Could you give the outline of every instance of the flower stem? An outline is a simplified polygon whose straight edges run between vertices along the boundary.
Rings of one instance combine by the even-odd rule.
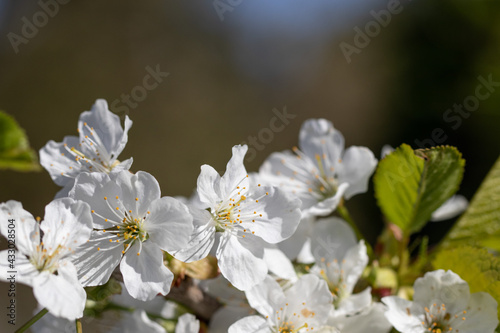
[[[399,284],[401,285],[403,281],[403,278],[407,271],[409,262],[409,252],[407,248],[410,238],[407,234],[404,233],[402,238],[399,242],[398,244],[399,248],[398,250],[399,254],[399,263],[398,272]]]
[[[337,207],[337,211],[342,218],[346,221],[347,221],[355,233],[358,240],[365,239],[361,232],[355,223],[346,207],[342,201]],[[373,258],[373,250],[368,242],[364,241],[367,248],[368,257]]]
[[[79,318],[75,320],[76,327],[76,331],[77,333],[81,333],[83,332],[82,327],[81,318]]]
[[[25,324],[22,327],[15,331],[15,333],[20,333],[24,332],[41,318],[49,311],[45,308],[44,308],[33,317]]]

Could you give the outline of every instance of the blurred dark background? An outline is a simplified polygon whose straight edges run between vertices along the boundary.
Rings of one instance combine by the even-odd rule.
[[[404,142],[416,148],[423,142],[457,146],[467,160],[466,171],[460,192],[470,199],[498,155],[500,148],[500,3],[496,1],[400,1],[359,0],[351,1],[219,0],[202,2],[131,0],[89,1],[74,0],[0,1],[0,108],[14,116],[27,133],[32,145],[37,151],[49,140],[61,141],[65,135],[75,135],[79,113],[90,109],[96,98],[106,98],[123,120],[126,113],[134,122],[122,159],[134,157],[133,171],[144,170],[153,174],[160,183],[163,195],[190,195],[195,187],[200,166],[206,163],[223,172],[233,146],[259,134],[274,116],[273,109],[286,110],[296,117],[245,165],[254,172],[271,152],[288,149],[297,144],[298,130],[305,119],[322,117],[330,119],[346,138],[346,145],[368,146],[378,158],[383,144],[399,145]],[[0,170],[0,203],[12,199],[21,201],[27,210],[42,217],[44,207],[59,189],[45,171],[28,173]],[[383,223],[371,192],[352,198],[347,207],[370,241],[374,241]],[[121,95],[139,91],[148,68],[170,73],[157,86],[128,106],[121,99]],[[19,286],[18,320],[20,325],[31,317],[35,303],[30,289]],[[481,82],[478,77],[495,82],[479,91],[490,96],[469,107],[472,111],[453,112],[454,105],[472,101]],[[453,221],[447,221],[423,230],[436,240]],[[0,331],[10,330],[2,310]],[[0,284],[0,299],[7,300],[6,284]],[[438,141],[432,134],[436,128],[441,129]]]

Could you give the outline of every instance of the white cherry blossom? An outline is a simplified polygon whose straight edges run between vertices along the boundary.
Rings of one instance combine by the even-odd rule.
[[[290,287],[284,290],[274,279],[269,276],[260,284],[245,293],[250,305],[259,312],[261,316],[256,315],[243,318],[238,321],[231,326],[227,332],[232,333],[293,333],[314,332],[324,326],[327,320],[332,307],[332,296],[325,281],[314,275],[308,274],[302,276],[297,282]]]
[[[86,294],[77,277],[77,271],[71,260],[80,245],[88,241],[92,228],[92,219],[89,206],[85,203],[68,198],[54,200],[46,206],[44,220],[40,223],[28,212],[23,209],[21,203],[14,201],[0,204],[0,218],[2,225],[1,232],[8,239],[8,228],[5,228],[3,221],[14,220],[16,236],[15,243],[17,250],[13,252],[8,249],[0,252],[0,277],[4,282],[10,276],[9,272],[15,271],[14,275],[17,282],[31,286],[35,297],[40,304],[56,317],[61,317],[71,320],[82,317],[86,299]],[[8,260],[12,258],[14,252],[14,260]]]
[[[193,229],[192,218],[186,206],[176,199],[169,197],[160,197],[160,186],[152,175],[140,171],[135,174],[125,171],[108,175],[101,173],[83,173],[77,179],[74,187],[69,196],[88,202],[92,210],[94,229],[90,241],[83,245],[75,262],[78,269],[80,281],[86,286],[94,286],[106,283],[116,267],[119,265],[127,291],[135,298],[144,301],[154,298],[158,293],[167,294],[170,290],[173,275],[163,262],[163,251],[174,252],[184,248]]]
[[[191,206],[190,211],[193,216],[195,228],[188,247],[182,251],[174,253],[175,258],[185,261],[193,261],[202,259],[215,247],[215,253],[221,273],[236,287],[241,290],[247,290],[263,280],[268,272],[265,255],[266,251],[270,244],[276,244],[291,236],[294,232],[300,220],[300,200],[290,197],[285,193],[277,188],[257,185],[251,185],[243,162],[248,146],[233,146],[233,155],[227,165],[225,174],[221,177],[211,166],[203,165],[198,180],[197,192],[204,209]],[[273,256],[270,249],[267,255],[268,261],[273,261]]]
[[[382,304],[372,302],[371,288],[367,288],[359,293],[353,293],[355,287],[369,261],[365,244],[363,240],[357,242],[355,234],[350,226],[340,218],[332,217],[319,219],[315,224],[311,237],[311,250],[316,262],[311,271],[321,277],[326,281],[333,297],[334,310],[330,313],[328,324],[337,328],[342,332],[360,332],[369,331],[375,333],[385,333],[392,327],[383,316],[384,308]]]
[[[470,293],[468,284],[452,271],[437,270],[425,274],[423,278],[418,278],[414,284],[414,295],[413,302],[396,296],[383,297],[382,302],[386,304],[388,309],[384,314],[398,332],[409,333],[425,333],[429,332],[438,333],[452,332],[465,333],[493,333],[499,323],[497,316],[497,303],[492,296],[484,292]]]
[[[348,199],[357,194],[366,192],[368,187],[368,180],[374,171],[377,164],[377,160],[368,148],[353,146],[344,151],[344,139],[341,133],[335,129],[330,121],[323,119],[310,119],[303,124],[299,136],[299,148],[294,147],[293,151],[275,152],[264,162],[259,171],[259,175],[261,183],[277,186],[301,199],[302,203],[301,209],[304,215],[316,215],[324,216],[329,214],[336,208],[343,198]]]
[[[107,101],[98,98],[90,111],[86,111],[81,114],[78,123],[79,136],[66,136],[63,141],[57,143],[51,140],[40,150],[40,163],[49,173],[55,183],[64,188],[58,193],[58,197],[66,196],[73,186],[75,178],[82,172],[94,172],[107,173],[128,170],[132,164],[132,158],[119,162],[118,157],[125,147],[128,140],[128,132],[132,125],[132,121],[126,115],[125,119],[124,128],[122,128],[119,117],[108,109]]]

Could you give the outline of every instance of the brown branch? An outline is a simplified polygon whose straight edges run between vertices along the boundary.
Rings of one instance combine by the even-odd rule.
[[[178,285],[174,285],[166,297],[166,299],[179,303],[187,307],[191,310],[200,318],[204,320],[209,320],[212,315],[222,306],[216,299],[209,295],[194,284],[192,279],[186,276]]]

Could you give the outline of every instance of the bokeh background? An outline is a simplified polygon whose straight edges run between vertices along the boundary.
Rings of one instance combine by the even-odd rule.
[[[201,164],[210,164],[222,172],[231,154],[231,147],[259,134],[263,128],[268,128],[275,110],[286,109],[294,118],[246,164],[249,171],[255,171],[271,152],[288,149],[297,144],[298,132],[303,121],[309,118],[327,117],[345,135],[347,145],[368,146],[378,157],[383,144],[399,145],[404,142],[418,148],[418,140],[432,139],[432,131],[440,127],[447,138],[436,143],[457,146],[467,160],[465,177],[459,192],[470,199],[500,152],[500,85],[472,112],[452,122],[445,118],[446,111],[475,93],[479,76],[500,83],[500,1],[430,0],[397,1],[363,0],[290,0],[140,1],[124,0],[90,1],[74,0],[14,1],[0,0],[0,108],[14,116],[27,133],[32,147],[38,150],[49,140],[61,141],[65,135],[75,135],[79,113],[89,109],[97,98],[105,98],[122,120],[126,114],[135,122],[129,134],[129,143],[120,158],[134,157],[133,171],[143,170],[152,173],[159,180],[163,195],[190,195],[194,189]],[[58,190],[45,171],[28,173],[0,170],[0,202],[17,199],[32,213],[43,217],[43,209]],[[370,193],[356,196],[348,202],[348,207],[370,241],[374,242],[383,223],[370,188]],[[170,73],[157,87],[128,106],[121,99],[121,95],[139,91],[149,67]],[[18,325],[29,319],[36,304],[30,289],[18,285]],[[430,225],[423,231],[436,240],[453,221]],[[397,8],[377,30],[376,17],[389,8]],[[5,311],[1,309],[0,332],[10,332]],[[7,300],[6,283],[0,285],[0,300]],[[371,36],[364,39],[358,33],[368,28]],[[39,24],[31,31],[26,22]],[[0,248],[5,248],[5,241],[0,238]]]

